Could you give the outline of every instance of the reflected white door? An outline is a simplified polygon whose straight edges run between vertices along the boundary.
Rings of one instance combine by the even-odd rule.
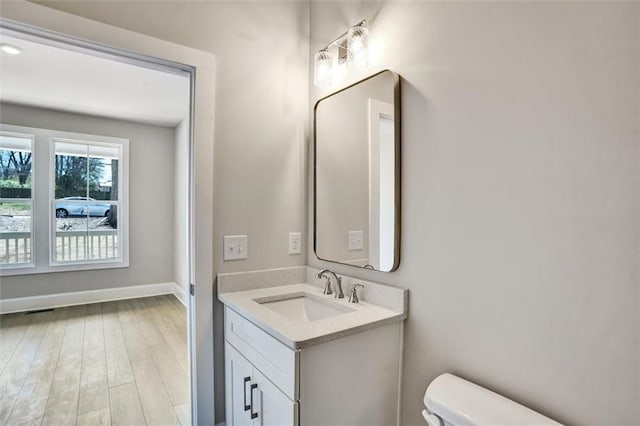
[[[369,222],[369,263],[378,270],[387,271],[393,267],[394,257],[395,213],[395,168],[394,113],[392,104],[373,99],[369,99],[369,108]]]

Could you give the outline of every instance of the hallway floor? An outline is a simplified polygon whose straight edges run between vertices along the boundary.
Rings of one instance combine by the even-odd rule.
[[[126,425],[189,424],[189,394],[186,309],[172,294],[153,297],[57,308],[52,311],[29,314],[21,313],[0,315],[0,424],[85,425]]]

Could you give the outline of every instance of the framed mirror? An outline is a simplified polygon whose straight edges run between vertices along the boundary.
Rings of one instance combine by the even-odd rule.
[[[314,109],[314,250],[318,259],[387,272],[395,270],[399,264],[400,218],[400,80],[397,74],[388,70],[384,70],[319,100]]]

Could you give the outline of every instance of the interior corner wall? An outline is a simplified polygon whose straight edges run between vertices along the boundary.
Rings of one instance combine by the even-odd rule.
[[[13,125],[125,138],[130,139],[129,192],[129,237],[130,267],[122,268],[9,276],[0,277],[0,298],[4,299],[113,288],[149,284],[172,282],[174,277],[173,261],[174,195],[173,177],[174,173],[174,130],[170,128],[83,115],[5,103],[0,105],[2,123]]]
[[[612,2],[311,2],[311,54],[364,17],[370,24],[372,63],[368,70],[349,76],[345,84],[386,67],[401,75],[402,165],[401,265],[394,273],[379,273],[332,265],[337,271],[410,289],[409,315],[405,328],[402,425],[425,425],[420,415],[426,386],[439,374],[449,372],[467,378],[565,423],[624,425],[640,423],[639,309],[640,163],[640,3]],[[310,85],[310,106],[324,94]],[[330,266],[310,255],[309,263],[316,267]]]

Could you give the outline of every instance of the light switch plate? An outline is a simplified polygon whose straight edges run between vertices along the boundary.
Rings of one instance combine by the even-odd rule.
[[[247,259],[248,255],[248,235],[235,235],[233,236],[224,236],[224,241],[223,246],[224,254],[223,258],[225,261]]]
[[[299,232],[290,232],[289,235],[289,253],[290,255],[297,254],[301,254],[302,250],[302,240],[301,233]]]
[[[352,251],[363,250],[363,231],[348,231],[348,250]]]

